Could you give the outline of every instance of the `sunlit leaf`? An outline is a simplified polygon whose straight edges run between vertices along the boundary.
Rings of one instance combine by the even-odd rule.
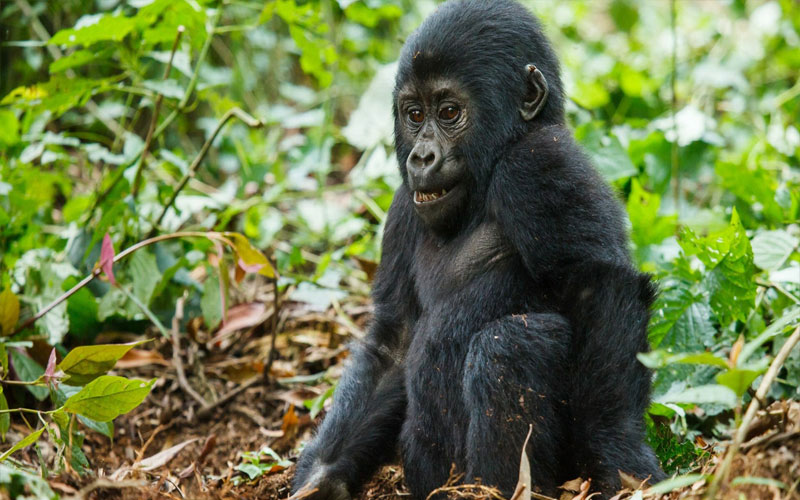
[[[28,435],[15,444],[8,450],[1,455],[0,456],[0,462],[4,461],[7,458],[13,453],[18,450],[26,447],[34,443],[38,440],[42,433],[46,429],[43,427]]]
[[[9,289],[5,289],[0,294],[0,332],[4,335],[10,335],[14,330],[19,318],[20,306],[19,301],[15,294]]]
[[[121,358],[131,349],[146,342],[147,340],[122,344],[116,344],[81,346],[77,347],[70,351],[58,366],[58,369],[66,375],[63,382],[70,385],[84,385],[109,371],[116,363]]]
[[[103,375],[89,383],[65,402],[63,409],[68,412],[78,414],[99,422],[107,422],[122,414],[129,412],[137,406],[146,398],[157,379],[146,381],[115,376]]]

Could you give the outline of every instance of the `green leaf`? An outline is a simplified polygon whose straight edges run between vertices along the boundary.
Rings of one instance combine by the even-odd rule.
[[[753,254],[748,237],[734,208],[729,227],[703,238],[698,237],[687,227],[679,241],[686,255],[696,255],[707,268],[703,283],[710,295],[710,305],[724,326],[735,320],[745,321],[747,316],[754,306],[756,287],[754,276]]]
[[[231,232],[227,232],[222,234],[232,242],[234,250],[238,257],[240,266],[248,272],[254,272],[271,278],[275,276],[275,271],[267,258],[258,249],[254,247],[246,237],[239,233]]]
[[[55,61],[49,65],[49,70],[51,74],[56,73],[84,65],[98,58],[100,54],[98,52],[91,50],[77,50],[72,53]]]
[[[7,146],[12,146],[19,142],[20,137],[19,134],[19,123],[14,112],[8,109],[0,109],[0,144],[3,144]]]
[[[121,41],[129,33],[134,29],[136,24],[134,18],[129,18],[119,15],[109,15],[107,14],[100,17],[93,23],[78,29],[66,29],[59,31],[52,37],[48,43],[54,45],[61,45],[69,47],[77,45],[82,45],[88,47],[95,43],[103,41]]]
[[[28,446],[36,442],[42,433],[46,429],[43,427],[33,432],[15,444],[8,450],[1,455],[0,456],[0,462],[3,462],[7,458],[13,453],[18,450]]]
[[[85,341],[89,341],[93,340],[98,331],[99,322],[98,319],[99,307],[97,299],[88,288],[82,288],[67,299],[67,315],[69,319],[69,333]]]
[[[649,340],[653,348],[663,345],[669,346],[680,351],[699,351],[711,343],[716,330],[711,321],[711,309],[702,297],[694,295],[691,290],[691,285],[684,281],[676,281],[670,286],[665,288],[658,298],[651,318]]]
[[[0,334],[8,336],[12,333],[18,321],[19,317],[20,306],[19,301],[15,294],[9,289],[5,289],[0,294]]]
[[[668,403],[707,404],[720,404],[728,408],[732,408],[736,406],[738,399],[737,394],[728,387],[722,385],[712,384],[708,384],[690,388],[678,393],[668,393],[656,398],[656,401],[663,404]]]
[[[116,363],[122,357],[132,348],[149,341],[142,341],[123,344],[116,344],[85,346],[78,347],[69,352],[57,368],[67,375],[62,382],[71,385],[84,385],[109,371]]]
[[[685,364],[700,364],[720,367],[726,369],[728,368],[728,363],[723,359],[709,352],[705,352],[701,353],[696,353],[677,356],[674,362]]]
[[[114,426],[113,422],[99,422],[88,418],[78,414],[78,420],[82,422],[86,427],[108,437],[109,439],[113,439],[114,435]]]
[[[5,442],[7,433],[10,427],[10,413],[2,413],[0,416],[0,437],[4,443]],[[0,386],[0,410],[7,410],[9,409],[7,401],[5,395],[4,395],[2,386]]]
[[[739,399],[745,393],[752,383],[761,373],[757,371],[742,369],[734,369],[720,373],[716,377],[716,381],[720,384],[730,388],[734,391]]]
[[[133,282],[133,293],[144,305],[149,306],[155,289],[162,278],[156,262],[155,256],[145,251],[138,251],[131,257],[129,269]]]
[[[108,422],[120,415],[129,412],[137,406],[146,398],[157,378],[146,381],[115,376],[104,375],[94,380],[81,389],[78,393],[68,398],[63,407],[65,411],[81,415],[99,422]]]
[[[325,401],[333,395],[335,390],[335,386],[332,386],[323,393],[316,397],[316,398],[304,401],[304,405],[310,412],[310,417],[313,421],[323,408]]]
[[[642,188],[637,179],[633,178],[631,189],[627,204],[627,208],[632,227],[631,237],[636,245],[640,247],[659,243],[676,232],[677,215],[663,217],[658,215],[660,204],[660,196],[647,192]]]
[[[794,323],[800,316],[800,307],[794,307],[784,311],[783,315],[772,323],[760,334],[754,339],[746,343],[741,352],[737,360],[737,366],[743,366],[756,351],[765,343],[772,338],[782,333],[787,326]]]
[[[798,239],[793,236],[784,230],[775,230],[773,231],[766,231],[758,233],[751,241],[755,264],[760,268],[766,270],[777,270],[782,267],[798,244]]]
[[[610,99],[610,95],[600,81],[583,79],[577,83],[570,97],[581,106],[588,109],[593,109],[602,107],[609,103]]]
[[[220,293],[220,285],[218,276],[211,274],[208,277],[203,284],[203,294],[201,300],[201,309],[205,323],[210,329],[214,329],[222,321],[222,307]]]
[[[44,374],[44,369],[35,361],[26,354],[15,349],[10,350],[10,356],[13,367],[20,381],[32,382],[38,380],[40,376]],[[48,397],[49,393],[48,388],[39,386],[27,385],[25,387],[37,400],[42,401]]]

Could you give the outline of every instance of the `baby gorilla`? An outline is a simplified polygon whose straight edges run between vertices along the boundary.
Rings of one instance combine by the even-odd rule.
[[[610,496],[620,485],[619,471],[654,480],[664,476],[652,451],[644,442],[643,414],[649,398],[650,374],[635,356],[648,348],[646,330],[654,293],[648,277],[637,272],[631,264],[623,213],[614,196],[575,143],[565,123],[558,62],[537,21],[523,7],[511,1],[455,0],[440,6],[407,41],[401,54],[394,97],[395,141],[403,183],[395,195],[385,227],[382,260],[374,285],[375,318],[366,339],[352,347],[351,359],[336,392],[333,408],[298,461],[295,488],[313,499],[350,499],[381,464],[402,454],[406,482],[416,500],[447,482],[453,464],[464,482],[482,481],[510,496],[517,482],[520,451],[530,425],[533,432],[527,447],[534,489],[552,494],[560,483],[576,477],[591,478],[593,487]]]

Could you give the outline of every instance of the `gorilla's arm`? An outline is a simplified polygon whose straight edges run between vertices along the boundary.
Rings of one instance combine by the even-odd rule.
[[[318,488],[317,494],[302,497],[309,499],[347,499],[373,474],[377,467],[395,456],[399,431],[405,417],[406,395],[404,384],[403,361],[407,344],[407,327],[409,319],[418,314],[413,292],[409,261],[416,238],[413,218],[407,213],[409,196],[405,188],[400,188],[391,207],[384,234],[382,259],[373,288],[375,311],[373,321],[366,338],[351,347],[351,358],[336,390],[332,410],[325,418],[316,436],[304,450],[298,462],[293,491],[305,486],[309,489]]]
[[[623,212],[612,192],[592,167],[567,130],[561,127],[548,127],[530,135],[517,145],[498,163],[489,195],[491,209],[503,232],[521,256],[527,270],[549,294],[546,301],[570,323],[573,335],[570,359],[572,374],[569,408],[576,425],[571,433],[572,462],[579,465],[582,474],[592,477],[594,484],[610,494],[620,484],[617,469],[641,477],[662,475],[651,449],[642,445],[644,434],[642,415],[649,401],[650,382],[646,368],[637,361],[636,353],[648,350],[646,330],[654,292],[648,276],[637,272],[630,263]]]

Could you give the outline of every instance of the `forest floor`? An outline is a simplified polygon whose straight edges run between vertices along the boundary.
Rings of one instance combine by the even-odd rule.
[[[227,327],[212,333],[203,331],[202,321],[190,320],[178,357],[173,356],[172,341],[161,338],[129,353],[116,367],[127,376],[159,379],[146,403],[115,421],[115,440],[87,430],[83,450],[94,473],[81,476],[74,470],[65,470],[49,484],[65,498],[106,499],[287,499],[298,445],[309,438],[314,424],[307,409],[316,398],[330,405],[331,398],[319,398],[331,389],[330,381],[338,376],[347,353],[346,342],[363,334],[371,310],[365,298],[351,298],[322,312],[310,310],[303,304],[288,301],[281,306],[275,357],[266,380],[261,376],[271,343],[271,294],[250,293],[243,305],[232,308]],[[736,499],[800,499],[800,402],[777,402],[759,414],[744,446],[733,462],[730,477],[744,477],[742,484],[724,489],[717,498]],[[400,466],[385,466],[360,495],[364,499],[402,498],[407,495]],[[660,498],[702,498],[706,488],[702,480]],[[582,500],[592,497],[580,481],[570,482],[560,498]],[[697,472],[713,473],[723,456],[712,452]],[[280,457],[247,460],[242,452],[253,452],[268,447]],[[30,464],[39,463],[35,449],[22,450],[16,457]],[[230,399],[201,413],[199,400],[212,401],[234,394]],[[256,466],[249,469],[262,472],[252,480],[237,467],[245,462]],[[44,440],[39,447],[45,461],[56,451]],[[465,491],[454,491],[452,498],[490,498]],[[620,492],[619,499],[631,498],[631,489]],[[179,369],[186,374],[184,383],[178,375]],[[23,433],[22,425],[11,429]]]

